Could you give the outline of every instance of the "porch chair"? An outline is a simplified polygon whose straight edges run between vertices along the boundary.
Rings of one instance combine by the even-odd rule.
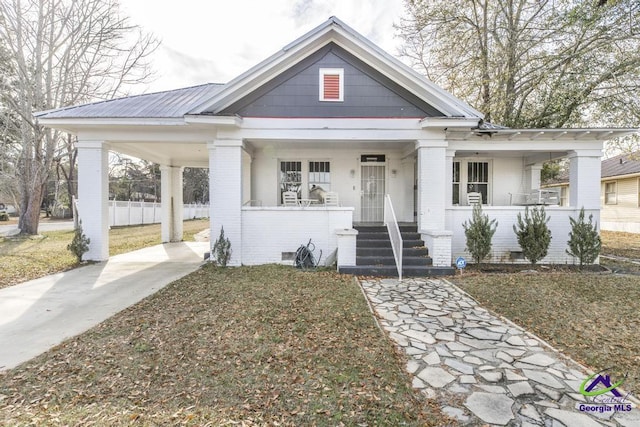
[[[471,193],[467,193],[467,205],[472,206],[476,204],[482,204],[482,194],[478,192],[469,192]]]
[[[298,206],[297,193],[292,191],[285,191],[287,192],[283,192],[283,206],[288,207],[296,207]]]
[[[324,202],[325,206],[339,206],[339,198],[337,193],[335,192],[327,192],[324,196]]]

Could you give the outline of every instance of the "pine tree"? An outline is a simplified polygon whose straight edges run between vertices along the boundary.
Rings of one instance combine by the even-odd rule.
[[[494,219],[490,221],[488,215],[483,215],[482,208],[480,203],[475,203],[473,209],[471,222],[464,221],[463,226],[465,230],[466,244],[466,250],[470,253],[477,264],[481,263],[483,259],[487,257],[491,250],[492,246],[492,238],[497,228],[498,222]]]
[[[598,258],[601,248],[601,240],[597,228],[597,223],[593,224],[593,215],[589,214],[589,221],[585,222],[584,206],[581,209],[577,220],[571,217],[569,219],[571,226],[568,243],[569,249],[566,250],[567,254],[578,258],[581,270],[584,264],[591,264]]]
[[[524,221],[520,212],[517,216],[517,227],[513,224],[513,229],[517,236],[517,240],[522,250],[524,256],[533,264],[535,264],[546,256],[551,242],[551,232],[547,226],[548,220],[543,206],[539,209],[535,207],[529,212],[528,206],[525,210]]]
[[[73,253],[76,257],[78,262],[81,262],[83,254],[89,250],[90,239],[83,233],[82,222],[83,221],[79,221],[78,225],[74,231],[74,236],[71,243],[67,245],[67,249]]]
[[[229,239],[225,237],[224,230],[223,226],[221,230],[219,237],[215,242],[211,254],[213,262],[217,265],[222,267],[226,267],[230,259],[232,251],[231,248],[231,243]]]

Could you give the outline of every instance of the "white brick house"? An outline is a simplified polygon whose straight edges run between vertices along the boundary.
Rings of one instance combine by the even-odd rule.
[[[338,250],[338,265],[346,266],[355,263],[354,223],[382,222],[384,195],[389,194],[399,221],[416,223],[435,265],[449,266],[456,256],[466,255],[462,223],[472,215],[466,196],[469,191],[481,193],[486,213],[500,221],[492,255],[493,261],[510,261],[511,252],[519,250],[511,225],[523,209],[513,197],[539,189],[542,162],[567,156],[571,163],[571,199],[568,207],[548,206],[553,236],[551,252],[544,262],[555,263],[574,262],[565,253],[570,216],[582,207],[599,218],[600,153],[605,140],[635,131],[631,129],[509,129],[485,124],[481,113],[430,82],[334,17],[225,85],[211,84],[37,113],[39,123],[78,135],[80,213],[85,233],[92,240],[86,259],[101,260],[108,259],[107,158],[109,149],[162,164],[163,242],[182,240],[182,167],[210,167],[211,240],[224,228],[233,248],[232,265],[286,262],[290,253],[310,239],[325,255]],[[339,194],[340,206],[313,205],[296,207],[282,207],[282,190],[293,189],[300,199],[314,199],[314,185]]]

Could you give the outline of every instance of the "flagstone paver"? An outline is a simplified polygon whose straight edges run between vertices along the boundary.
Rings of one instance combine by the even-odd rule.
[[[559,353],[537,338],[506,320],[501,319],[481,307],[465,293],[444,279],[375,280],[369,279],[360,282],[377,315],[381,325],[408,356],[407,371],[414,376],[413,386],[440,403],[442,410],[460,425],[472,426],[487,423],[492,425],[569,427],[576,426],[640,426],[640,410],[636,407],[637,401],[631,401],[633,409],[629,411],[616,410],[598,411],[592,398],[579,393],[580,386],[589,374],[586,369]],[[584,411],[585,405],[592,408]]]

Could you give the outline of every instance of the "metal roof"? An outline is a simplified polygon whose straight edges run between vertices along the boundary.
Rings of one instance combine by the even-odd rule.
[[[210,83],[202,85],[167,91],[138,95],[57,109],[39,112],[34,115],[38,118],[54,119],[59,118],[181,118],[224,87],[224,84]]]
[[[601,170],[601,175],[603,178],[634,174],[640,173],[640,151],[635,151],[637,152],[622,154],[602,161]]]

